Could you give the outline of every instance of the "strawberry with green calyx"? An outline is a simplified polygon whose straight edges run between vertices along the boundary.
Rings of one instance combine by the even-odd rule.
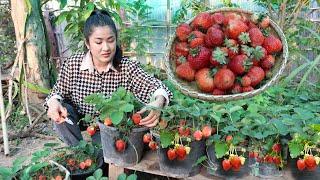
[[[232,167],[231,163],[229,159],[224,159],[222,162],[222,166],[225,171],[229,171]]]
[[[189,62],[186,62],[180,65],[176,68],[176,73],[178,77],[182,79],[190,82],[194,80],[195,76],[195,70],[190,66]]]
[[[228,54],[229,53],[225,51],[227,50],[217,47],[212,53],[212,58],[211,56],[210,63],[215,67],[220,65],[224,65],[228,63],[227,58]]]
[[[176,153],[176,149],[172,148],[171,148],[167,151],[167,155],[168,159],[172,161],[172,160],[176,159],[177,155]]]
[[[266,28],[270,25],[270,19],[266,14],[260,13],[261,14],[253,13],[255,14],[251,15],[251,21],[255,23],[256,24],[258,24],[261,28],[265,29]]]
[[[195,31],[191,32],[191,33],[188,38],[188,40],[190,48],[195,48],[199,46],[202,46],[204,43],[205,34],[201,33],[203,32],[198,31]]]
[[[303,171],[306,167],[305,160],[304,159],[300,159],[296,161],[298,162],[296,163],[298,170]]]
[[[176,29],[176,34],[178,38],[181,42],[187,41],[188,37],[192,30],[190,26],[186,23],[182,23],[184,24],[180,24]]]
[[[255,48],[252,48],[252,53],[250,57],[251,61],[252,59],[253,65],[254,66],[260,66],[260,61],[266,57],[267,56],[267,52],[264,48],[260,46],[256,46]]]
[[[259,28],[251,28],[248,32],[251,43],[250,43],[252,47],[261,46],[262,46],[263,43],[265,38],[263,34]]]
[[[196,141],[200,141],[202,139],[203,135],[202,131],[200,130],[196,130],[193,134],[193,136]]]
[[[246,32],[248,29],[248,27],[243,21],[239,20],[230,20],[228,24],[227,29],[226,29],[228,37],[233,39],[237,40],[239,35],[243,32]]]
[[[239,46],[236,40],[231,39],[227,39],[227,37],[224,41],[224,45],[227,47],[228,51],[228,56],[230,59],[237,55],[238,55],[239,51]]]
[[[242,18],[239,14],[232,12],[226,12],[224,15],[223,25],[226,26],[228,25],[231,20],[241,20]]]
[[[158,147],[157,143],[155,141],[151,140],[148,145],[151,150],[155,151]]]
[[[126,142],[122,139],[118,139],[117,141],[116,139],[115,146],[117,151],[120,152],[124,152],[124,151],[126,148]]]
[[[249,34],[250,33],[244,32],[243,32],[239,35],[238,40],[239,38],[239,42],[242,42],[240,43],[244,45],[250,43],[251,41]]]
[[[149,144],[149,143],[152,139],[152,137],[150,133],[146,133],[145,135],[144,133],[143,140],[143,141],[145,144]]]
[[[248,76],[246,75],[242,77],[241,82],[241,83],[243,87],[247,87],[251,85],[251,78]]]
[[[95,126],[91,125],[92,126],[87,127],[87,133],[91,136],[92,136],[96,133],[96,129],[97,130]]]
[[[142,118],[141,114],[137,113],[134,113],[131,117],[131,118],[135,125],[139,125],[140,122]]]
[[[210,60],[212,52],[208,48],[201,46],[199,47],[190,49],[189,54],[187,60],[192,68],[195,70],[198,70],[209,66],[210,62]]]
[[[216,71],[215,69],[211,70],[208,68],[203,68],[196,72],[195,77],[196,82],[199,89],[204,92],[212,92],[214,88],[213,77]]]
[[[228,68],[233,71],[236,75],[240,75],[246,72],[250,69],[252,65],[252,61],[250,61],[248,57],[246,55],[240,54],[242,55],[238,55],[231,59],[231,60],[228,65]]]
[[[204,138],[209,138],[213,132],[213,130],[209,125],[205,125],[202,129],[202,133]]]
[[[183,145],[179,145],[176,149],[177,159],[180,160],[184,160],[186,157],[187,153],[186,149]]]

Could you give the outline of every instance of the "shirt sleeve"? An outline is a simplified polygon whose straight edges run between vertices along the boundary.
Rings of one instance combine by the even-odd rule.
[[[70,62],[70,58],[68,58],[64,63],[62,67],[58,76],[58,78],[52,90],[45,100],[44,106],[47,111],[48,107],[48,103],[50,103],[53,98],[60,99],[58,100],[63,100],[65,99],[70,100],[71,98],[71,75],[72,77]]]
[[[129,76],[129,89],[135,96],[137,98],[142,102],[146,104],[153,100],[158,95],[163,95],[166,100],[166,105],[168,105],[170,100],[172,99],[172,93],[160,80],[153,77],[149,75],[140,67],[140,63],[136,61],[130,61]]]

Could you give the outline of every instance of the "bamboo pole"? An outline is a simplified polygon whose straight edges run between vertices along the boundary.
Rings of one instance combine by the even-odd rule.
[[[1,120],[3,135],[4,149],[4,153],[5,155],[9,155],[9,147],[8,136],[6,123],[4,102],[3,94],[2,90],[1,73],[1,69],[0,71],[0,106]]]

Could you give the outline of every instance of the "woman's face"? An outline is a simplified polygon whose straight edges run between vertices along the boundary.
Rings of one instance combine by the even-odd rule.
[[[88,43],[86,40],[86,45],[87,47],[90,51],[93,59],[93,63],[96,65],[106,65],[112,61],[115,55],[116,49],[116,35],[109,26],[101,26],[97,27],[94,27],[92,33],[89,37]]]

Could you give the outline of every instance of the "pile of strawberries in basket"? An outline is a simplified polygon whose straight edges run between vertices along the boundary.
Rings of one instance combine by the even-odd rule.
[[[276,60],[275,56],[282,52],[282,42],[276,34],[271,32],[270,21],[269,17],[262,14],[254,14],[250,15],[233,12],[218,12],[214,13],[204,12],[197,15],[190,24],[184,23],[180,24],[176,29],[176,40],[172,46],[173,54],[173,58],[176,66],[175,73],[179,78],[189,82],[195,81],[199,89],[203,92],[215,95],[234,94],[251,91],[263,84],[262,82],[271,72]]]

